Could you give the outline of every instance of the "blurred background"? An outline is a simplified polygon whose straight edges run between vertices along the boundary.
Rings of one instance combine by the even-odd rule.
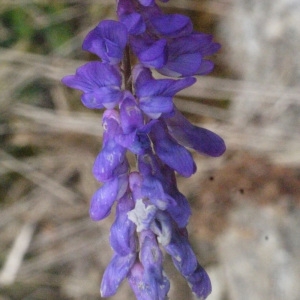
[[[166,12],[187,14],[192,18],[196,30],[215,35],[215,40],[222,44],[222,50],[212,58],[216,64],[215,71],[208,76],[200,77],[195,85],[181,92],[174,102],[194,123],[214,131],[225,139],[228,150],[221,158],[209,158],[194,154],[199,171],[189,179],[178,178],[179,188],[188,197],[194,212],[189,227],[190,239],[201,264],[206,268],[212,280],[213,290],[209,300],[296,300],[300,299],[300,109],[300,2],[295,0],[172,0],[162,5]],[[113,213],[107,220],[97,223],[90,221],[88,214],[90,197],[100,185],[91,174],[92,163],[101,147],[101,111],[89,111],[80,103],[80,92],[68,89],[59,82],[62,77],[74,73],[76,68],[94,57],[81,50],[81,44],[86,34],[102,19],[115,19],[115,0],[0,0],[0,258],[0,300],[77,299],[100,299],[99,288],[102,274],[112,255],[108,240],[110,227],[114,218]],[[166,255],[165,269],[172,282],[170,300],[195,300],[188,287]],[[125,281],[112,299],[135,299]]]

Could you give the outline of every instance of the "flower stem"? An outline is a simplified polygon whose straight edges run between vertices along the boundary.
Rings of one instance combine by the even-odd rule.
[[[131,94],[133,90],[132,85],[132,80],[131,67],[130,50],[128,44],[125,48],[125,50],[124,57],[122,62],[124,71],[124,75],[125,89],[131,92]]]

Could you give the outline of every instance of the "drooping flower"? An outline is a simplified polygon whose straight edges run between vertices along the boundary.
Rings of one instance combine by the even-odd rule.
[[[115,201],[116,201],[122,197],[126,191],[128,184],[128,174],[124,174],[116,177],[104,183],[102,187],[97,190],[94,194],[91,200],[90,209],[90,216],[92,220],[97,221],[101,220],[107,217],[110,213],[113,205]]]
[[[100,290],[102,297],[109,297],[115,294],[118,288],[122,281],[126,278],[133,268],[136,258],[136,253],[131,253],[127,255],[122,256],[115,254],[104,272]]]
[[[193,159],[191,154],[185,147],[177,143],[177,141],[169,134],[166,126],[162,122],[158,122],[154,124],[151,133],[151,139],[154,145],[155,152],[161,160],[171,168],[178,172],[181,176],[189,177],[196,172],[196,166]]]
[[[174,265],[183,276],[188,281],[191,286],[193,292],[201,299],[206,299],[211,292],[211,283],[208,275],[204,269],[200,266],[188,240],[187,236],[188,236],[186,229],[174,228],[173,233],[171,241],[168,245],[164,247],[167,253],[171,255]]]
[[[104,129],[102,150],[98,155],[95,161],[93,168],[93,173],[96,179],[101,182],[105,182],[127,172],[128,170],[128,165],[127,160],[125,157],[126,149],[116,142],[116,137],[122,133],[120,125],[119,113],[115,110],[106,110],[103,116],[103,125]]]
[[[225,144],[223,139],[215,133],[204,128],[198,127],[192,124],[176,109],[174,109],[175,113],[174,115],[170,117],[165,119],[169,132],[179,143],[186,147],[191,148],[201,153],[214,157],[220,156],[225,152],[226,148]]]

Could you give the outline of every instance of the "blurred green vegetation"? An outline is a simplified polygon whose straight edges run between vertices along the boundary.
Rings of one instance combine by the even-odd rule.
[[[2,31],[0,42],[0,47],[5,47],[16,48],[36,53],[46,54],[49,53],[70,39],[76,30],[78,22],[77,19],[66,20],[64,16],[72,7],[72,5],[58,1],[53,1],[46,4],[29,4],[22,6],[15,5],[10,6],[8,5],[1,10],[0,16]]]

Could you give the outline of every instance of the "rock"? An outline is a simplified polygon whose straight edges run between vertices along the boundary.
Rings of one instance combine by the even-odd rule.
[[[300,69],[300,54],[299,50],[300,38],[300,2],[296,0],[232,0],[228,11],[221,20],[219,24],[220,39],[222,40],[223,49],[227,56],[229,66],[243,82],[240,92],[232,99],[231,110],[231,121],[246,134],[255,134],[255,130],[260,130],[256,135],[264,137],[260,142],[260,148],[264,143],[264,148],[274,150],[280,148],[280,152],[285,151],[288,156],[298,152],[299,144],[295,142],[299,139],[300,109],[299,95]]]
[[[268,299],[277,300],[300,300],[300,236],[299,232],[300,224],[300,208],[295,206],[293,210],[289,210],[284,207],[274,206],[269,205],[263,206],[252,204],[243,204],[232,211],[230,215],[228,228],[223,233],[217,240],[217,251],[220,261],[221,266],[224,271],[224,279],[227,283],[229,300],[264,300]]]

